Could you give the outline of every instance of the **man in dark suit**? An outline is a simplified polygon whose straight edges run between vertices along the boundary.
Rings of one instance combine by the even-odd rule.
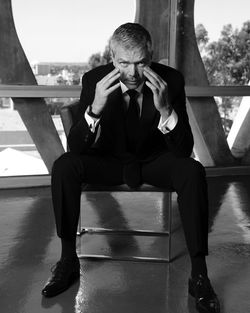
[[[52,174],[52,196],[58,234],[62,243],[62,255],[51,277],[41,293],[49,298],[67,289],[79,276],[79,261],[76,254],[75,239],[80,207],[81,183],[116,185],[125,183],[134,188],[143,183],[174,189],[177,193],[180,212],[186,240],[191,259],[192,269],[189,281],[189,293],[196,298],[196,306],[199,312],[219,312],[219,302],[208,279],[205,257],[208,253],[207,241],[208,229],[208,208],[206,178],[203,166],[198,162],[190,157],[193,147],[193,138],[186,110],[184,84],[183,76],[175,69],[151,61],[152,55],[152,47],[150,35],[146,29],[135,23],[127,23],[116,29],[110,41],[112,64],[101,66],[86,73],[82,79],[82,90],[77,122],[72,126],[68,138],[69,152],[62,155],[54,164]]]

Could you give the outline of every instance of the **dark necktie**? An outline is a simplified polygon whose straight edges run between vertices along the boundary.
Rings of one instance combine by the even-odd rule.
[[[137,91],[133,90],[128,90],[127,93],[129,95],[130,99],[128,108],[126,116],[126,125],[127,143],[127,147],[129,152],[134,153],[136,149],[137,140],[139,128],[139,105],[137,99],[137,98],[139,94]]]

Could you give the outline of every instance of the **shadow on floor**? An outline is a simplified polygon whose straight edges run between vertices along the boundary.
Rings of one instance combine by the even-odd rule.
[[[40,292],[50,273],[50,267],[57,261],[60,254],[60,243],[55,234],[54,219],[49,188],[32,188],[34,189],[0,190],[0,278],[0,310],[5,313],[57,312],[70,313],[102,313],[111,312],[150,313],[154,312],[187,313],[195,312],[194,301],[187,294],[187,280],[191,271],[175,198],[173,220],[174,227],[173,246],[173,254],[177,257],[170,264],[162,263],[131,262],[81,259],[82,279],[64,293],[52,299],[43,299]],[[250,176],[239,177],[216,177],[208,179],[208,185],[210,205],[209,232],[209,241],[210,253],[208,259],[209,276],[222,304],[222,312],[239,313],[248,312],[250,307],[249,291],[250,273],[250,226]],[[164,198],[163,194],[133,193],[133,197],[128,193],[98,193],[82,196],[82,225],[127,228],[135,228],[163,230],[167,223],[163,202]],[[93,253],[111,253],[119,255],[134,254],[151,256],[166,254],[166,238],[147,238],[112,235],[84,235],[78,242],[78,251],[82,250]]]

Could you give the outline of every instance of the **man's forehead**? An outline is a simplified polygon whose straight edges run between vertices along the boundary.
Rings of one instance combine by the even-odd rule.
[[[142,59],[148,57],[148,53],[147,49],[143,49],[135,47],[126,48],[126,47],[121,46],[117,46],[114,52],[115,52],[115,54],[116,58],[129,59],[134,58],[138,59]]]

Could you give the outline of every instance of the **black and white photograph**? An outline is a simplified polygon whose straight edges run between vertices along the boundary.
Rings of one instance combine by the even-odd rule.
[[[0,0],[0,311],[5,313],[245,313],[250,311],[250,48],[250,0]]]

